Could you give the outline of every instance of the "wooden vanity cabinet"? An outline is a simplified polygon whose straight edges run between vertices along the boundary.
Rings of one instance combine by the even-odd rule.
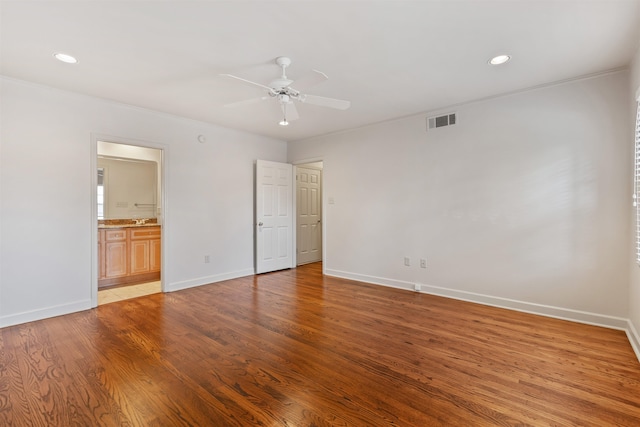
[[[149,227],[129,227],[106,229],[99,230],[99,278],[98,283],[99,287],[127,284],[141,283],[160,279],[161,261],[161,227],[153,226]]]

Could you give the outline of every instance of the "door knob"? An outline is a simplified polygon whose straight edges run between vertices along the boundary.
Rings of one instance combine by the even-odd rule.
[[[263,222],[259,222],[258,225],[259,226],[263,226]]]

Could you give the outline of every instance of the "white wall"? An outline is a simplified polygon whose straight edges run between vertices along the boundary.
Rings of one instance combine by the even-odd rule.
[[[0,327],[17,323],[89,308],[92,297],[92,245],[96,225],[92,220],[92,201],[95,159],[95,135],[110,136],[117,142],[125,140],[151,143],[165,149],[166,207],[163,240],[164,249],[163,280],[168,291],[253,273],[253,165],[256,158],[277,161],[286,161],[286,143],[267,138],[162,114],[0,77],[1,102],[0,172]],[[198,143],[197,136],[206,135],[207,143]],[[210,255],[212,263],[204,264],[204,255]]]
[[[458,114],[458,125],[425,132],[425,115],[384,123],[360,129],[289,144],[289,162],[321,158],[324,162],[324,186],[326,257],[323,265],[328,274],[410,289],[418,282],[428,292],[624,329],[628,312],[628,259],[630,167],[628,160],[628,73],[620,72],[454,107]],[[421,270],[418,259],[427,258],[428,268]],[[403,266],[404,256],[411,258],[411,267]]]
[[[631,326],[630,338],[636,352],[640,356],[640,268],[635,261],[635,242],[634,235],[630,233],[630,243],[632,255],[630,255],[631,273],[629,296],[629,315]],[[640,47],[639,47],[631,64],[629,93],[632,99],[631,103],[632,117],[630,126],[629,145],[631,146],[634,139],[633,130],[635,126],[636,106],[635,97],[640,94]],[[633,151],[630,149],[630,155],[629,164],[633,164]],[[635,214],[632,209],[630,203],[627,203],[631,212]],[[632,227],[634,226],[632,220]]]

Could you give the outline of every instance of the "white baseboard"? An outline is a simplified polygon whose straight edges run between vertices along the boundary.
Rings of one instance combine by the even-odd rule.
[[[629,321],[628,326],[625,331],[632,347],[639,361],[640,361],[640,336],[631,321]]]
[[[440,296],[476,303],[555,318],[625,331],[629,330],[629,320],[623,318],[576,310],[521,301],[440,287],[422,284],[420,292]],[[402,289],[414,291],[414,282],[407,282],[335,270],[327,269],[325,274],[332,276]]]
[[[227,280],[254,275],[254,269],[246,269],[237,271],[230,272],[209,276],[178,282],[168,284],[165,289],[166,292],[172,292],[190,288]]]
[[[29,311],[0,317],[0,328],[44,319],[69,314],[81,311],[87,310],[92,308],[91,299],[89,299],[66,304]]]
[[[366,275],[330,269],[325,269],[324,274],[330,276],[348,279],[367,283],[408,290],[413,290],[414,283],[397,280]]]

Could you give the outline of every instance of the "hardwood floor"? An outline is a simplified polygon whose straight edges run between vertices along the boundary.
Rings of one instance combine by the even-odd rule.
[[[640,366],[623,332],[568,322],[422,294],[322,276],[319,263],[291,270],[233,280],[168,294],[157,294],[104,305],[89,311],[0,329],[0,426],[491,426],[495,425],[574,426],[640,426]]]

